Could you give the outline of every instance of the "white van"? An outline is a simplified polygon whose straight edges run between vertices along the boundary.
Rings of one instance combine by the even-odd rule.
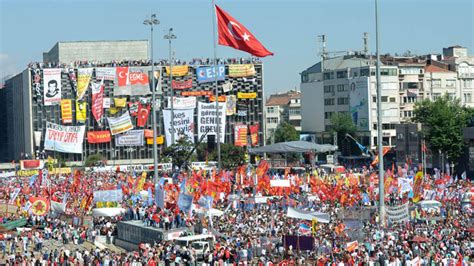
[[[215,242],[215,238],[213,235],[207,234],[199,234],[201,235],[197,235],[182,237],[180,237],[174,240],[175,243],[180,246],[184,246],[188,248],[192,247],[196,252],[196,255],[197,259],[204,259],[204,255],[207,254],[212,251],[212,247],[213,247]]]

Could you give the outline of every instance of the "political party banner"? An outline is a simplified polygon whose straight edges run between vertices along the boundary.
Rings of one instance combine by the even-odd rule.
[[[207,67],[200,67],[196,68],[196,74],[198,82],[198,83],[202,83],[211,82],[215,81],[216,75],[215,67],[214,66],[211,66]],[[218,80],[225,80],[225,66],[221,65],[218,65],[217,81]]]
[[[126,132],[133,129],[132,121],[128,112],[125,112],[124,114],[119,117],[116,118],[112,118],[108,117],[107,119],[109,124],[110,130],[112,135],[115,135]]]
[[[255,99],[257,97],[257,93],[256,92],[246,93],[242,92],[238,92],[237,94],[237,98],[242,99]]]
[[[116,72],[116,68],[114,67],[101,67],[95,69],[95,76],[96,80],[106,80],[113,81],[115,80]]]
[[[114,89],[114,96],[125,95],[147,95],[151,93],[150,89],[148,68],[134,67],[116,67],[116,77]]]
[[[233,89],[232,84],[233,86],[233,82],[227,82],[223,84],[222,85],[223,91],[224,93],[227,92],[231,91]]]
[[[408,221],[409,219],[408,203],[406,203],[402,205],[392,206],[386,206],[386,210],[387,216],[388,221],[392,223]]]
[[[258,131],[259,133],[259,125],[258,123],[254,125],[250,125],[249,128],[251,139],[251,145],[254,146],[258,146],[259,144]]]
[[[20,168],[21,170],[34,169],[42,169],[44,166],[44,161],[42,160],[20,160]]]
[[[423,174],[420,170],[415,176],[413,183],[413,202],[415,203],[421,200],[421,198],[423,194],[423,186],[422,188],[423,182]]]
[[[233,115],[236,113],[236,109],[237,99],[235,95],[230,95],[226,96],[226,115],[231,116],[229,115]]]
[[[247,125],[243,124],[238,124],[234,125],[234,145],[240,147],[248,146],[247,145]]]
[[[103,99],[104,87],[103,80],[99,83],[93,82],[92,85],[92,113],[98,124],[101,125],[101,120],[104,112],[103,111]]]
[[[88,142],[93,144],[100,143],[106,143],[111,141],[111,136],[110,131],[106,130],[102,131],[88,131],[87,134],[87,138]]]
[[[44,106],[48,106],[60,104],[61,100],[61,69],[53,68],[50,69],[46,68],[43,71],[43,86]]]
[[[172,80],[172,88],[176,90],[182,90],[192,88],[192,80],[191,78],[186,80],[180,81]]]
[[[144,127],[148,119],[150,112],[151,105],[149,104],[145,104],[139,103],[138,107],[137,122],[137,126],[140,127]]]
[[[352,119],[358,130],[363,131],[371,130],[370,129],[372,123],[370,114],[372,106],[372,101],[368,100],[370,97],[370,77],[361,77],[350,78],[349,93],[349,108]]]
[[[93,194],[93,201],[94,203],[99,202],[118,202],[122,201],[123,195],[121,188],[116,190],[110,190],[94,191]]]
[[[157,135],[156,140],[157,145],[163,145],[164,143],[164,136],[158,136]],[[146,144],[149,145],[153,145],[153,137],[149,138],[146,139]]]
[[[253,64],[230,64],[229,67],[229,77],[246,77],[255,75],[256,72]]]
[[[143,130],[131,130],[127,132],[128,133],[117,135],[115,137],[115,145],[119,147],[122,146],[143,146],[144,144],[144,134]]]
[[[93,68],[80,68],[78,69],[77,86],[77,101],[82,100],[86,92],[90,82],[92,76],[93,70]]]
[[[213,92],[211,91],[183,91],[182,93],[181,91],[181,96],[209,96],[213,95]]]
[[[68,124],[72,123],[72,100],[70,99],[62,99],[61,102],[61,111],[62,123],[64,124]]]
[[[76,101],[76,122],[79,123],[85,123],[85,122],[87,118],[87,102],[80,102]]]
[[[110,105],[111,99],[106,97],[107,98],[103,98],[103,108],[106,109],[110,108]]]
[[[192,109],[196,108],[196,101],[197,103],[196,97],[173,97],[173,109]],[[171,97],[169,97],[167,98],[168,102],[168,107],[171,107]]]
[[[136,101],[134,102],[130,102],[128,103],[129,107],[129,112],[131,116],[136,116],[138,115],[139,103],[140,102]]]
[[[65,126],[47,122],[46,125],[46,131],[44,145],[44,150],[49,150],[67,153],[82,153],[83,147],[82,147],[84,136],[85,130],[85,126]]]
[[[30,196],[29,201],[31,204],[30,210],[33,214],[38,216],[42,216],[46,215],[49,211],[50,207],[49,201],[47,198],[43,197],[31,197]]]
[[[226,96],[224,95],[219,95],[218,100],[220,102],[226,102]],[[215,97],[216,99],[215,95],[211,95],[210,97],[209,95],[209,102],[215,102]]]
[[[184,76],[188,75],[188,71],[189,69],[187,65],[181,65],[179,66],[172,66],[172,75],[175,77]],[[169,77],[170,73],[170,68],[168,65],[166,68],[166,73]]]
[[[114,98],[114,106],[117,107],[126,107],[127,100],[126,96],[125,98]]]
[[[163,112],[163,118],[165,130],[165,134],[167,146],[173,145],[171,138],[172,134],[174,134],[174,140],[176,141],[185,136],[192,142],[194,143],[194,109],[182,109],[174,110],[174,117],[172,122],[171,120],[171,110],[165,109]],[[173,130],[172,123],[174,124],[174,133]]]
[[[219,127],[220,137],[220,141],[224,144],[225,138],[226,115],[225,108],[225,103],[218,103],[219,113],[217,117],[216,108],[216,103],[206,103],[198,102],[198,138],[201,139],[201,136],[207,132],[207,135],[217,135],[217,120],[219,116],[219,122],[220,128]],[[204,138],[204,142],[207,142],[206,138]]]

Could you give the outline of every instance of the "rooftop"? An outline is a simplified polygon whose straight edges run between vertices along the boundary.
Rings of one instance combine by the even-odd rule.
[[[432,65],[426,65],[425,68],[425,72],[452,72],[447,69]]]
[[[278,106],[285,105],[289,104],[289,103],[291,99],[300,98],[301,96],[301,92],[297,91],[290,91],[288,92],[270,95],[269,99],[266,102],[266,106]]]

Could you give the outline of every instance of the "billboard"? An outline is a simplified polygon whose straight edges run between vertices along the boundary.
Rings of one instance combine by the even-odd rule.
[[[359,131],[366,131],[370,130],[370,114],[369,85],[369,77],[357,77],[349,80],[349,86],[350,90],[349,94],[350,114],[354,123]]]
[[[210,66],[208,67],[200,67],[196,68],[196,74],[198,81],[198,83],[202,83],[211,82],[215,81],[216,75],[215,76],[216,71],[214,66]],[[221,65],[218,65],[218,66],[217,80],[224,80],[225,78],[225,66]]]
[[[144,131],[142,130],[131,130],[127,132],[127,133],[115,136],[115,145],[119,147],[122,146],[143,146],[144,144]]]
[[[65,126],[47,122],[46,127],[46,132],[45,136],[44,149],[49,150],[67,153],[82,153],[82,147],[84,136],[85,130],[85,126]]]

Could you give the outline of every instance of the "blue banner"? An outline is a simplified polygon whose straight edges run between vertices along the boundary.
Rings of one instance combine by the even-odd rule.
[[[178,204],[179,209],[185,212],[189,212],[192,206],[192,204],[193,196],[184,193],[180,193],[179,195]]]
[[[202,83],[211,82],[215,80],[215,70],[214,66],[210,66],[208,67],[198,67],[196,70],[196,74],[198,81],[198,83]],[[218,65],[217,81],[218,80],[224,80],[225,78],[225,66],[223,65]]]

